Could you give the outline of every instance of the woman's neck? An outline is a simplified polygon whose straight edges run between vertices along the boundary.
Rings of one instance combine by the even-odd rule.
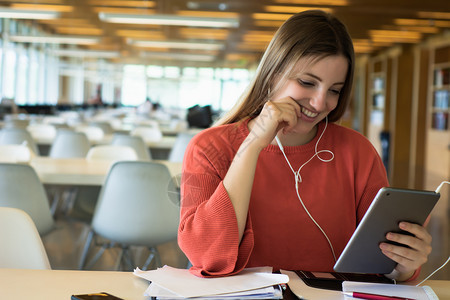
[[[303,133],[290,133],[284,134],[280,131],[277,135],[281,142],[283,146],[299,146],[304,145],[308,143],[314,139],[317,133],[318,129],[318,125],[316,125],[312,130],[305,134]],[[277,144],[275,140],[275,139],[270,143],[275,145]]]

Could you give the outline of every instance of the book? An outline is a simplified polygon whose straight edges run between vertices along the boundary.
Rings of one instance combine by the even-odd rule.
[[[238,274],[230,276],[213,278],[200,278],[190,273],[188,269],[179,269],[165,266],[156,270],[147,271],[135,270],[133,274],[152,282],[146,292],[148,296],[155,297],[161,299],[171,299],[198,298],[202,297],[210,299],[234,299],[251,298],[278,299],[282,298],[281,290],[273,287],[282,284],[288,283],[289,277],[282,274],[272,274],[272,268],[267,267],[259,268],[251,268],[245,269]]]

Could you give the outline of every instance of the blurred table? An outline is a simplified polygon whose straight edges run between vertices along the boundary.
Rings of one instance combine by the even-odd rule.
[[[38,270],[16,269],[0,269],[0,295],[1,299],[16,299],[53,300],[70,299],[71,295],[76,294],[82,294],[102,292],[107,292],[118,297],[129,300],[149,300],[150,298],[143,295],[149,284],[149,282],[134,275],[130,272],[104,271],[85,271],[63,270]],[[450,281],[438,280],[430,280],[425,283],[432,288],[440,299],[444,300],[450,298]],[[335,300],[346,299],[344,295],[338,291],[332,291],[320,289],[314,289],[309,291],[307,299],[324,299]],[[283,299],[297,299],[293,293],[285,294]]]
[[[176,140],[176,136],[163,136],[160,141],[151,142],[149,141],[145,142],[147,146],[151,152],[154,159],[167,159],[168,155],[170,151],[174,145]],[[35,141],[39,149],[41,155],[48,155],[53,139],[43,138],[35,139]],[[96,140],[90,140],[92,145],[101,145],[110,144],[113,138],[113,135],[105,135],[102,139]]]
[[[143,295],[149,284],[149,282],[134,275],[130,272],[90,271],[56,270],[35,270],[13,269],[0,269],[0,299],[32,299],[53,300],[70,299],[72,294],[82,294],[102,292],[107,292],[118,297],[129,300],[142,300],[151,298]]]
[[[109,170],[113,163],[112,161],[88,160],[84,158],[74,158],[64,159],[45,157],[40,156],[33,158],[30,164],[36,171],[39,177],[44,184],[55,185],[86,185],[101,186],[105,180]],[[172,178],[182,173],[181,172],[182,164],[177,162],[172,162],[164,160],[153,160],[153,162],[161,163],[167,166]]]

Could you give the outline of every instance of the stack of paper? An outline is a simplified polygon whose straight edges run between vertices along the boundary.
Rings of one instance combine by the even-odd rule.
[[[343,289],[343,292],[354,292],[367,293],[386,296],[393,297],[409,298],[413,299],[422,300],[437,300],[439,299],[432,289],[428,286],[421,286],[419,287],[415,286],[396,284],[398,285],[391,284],[369,283],[364,282],[360,282],[344,281],[342,285]],[[350,299],[350,297],[346,297]]]
[[[156,297],[160,299],[206,298],[211,299],[239,299],[246,298],[273,299],[282,299],[282,293],[280,289],[274,288],[274,286],[287,283],[289,279],[288,276],[281,274],[272,274],[272,268],[254,268],[246,269],[238,274],[233,276],[214,278],[201,278],[191,274],[188,269],[178,269],[167,266],[156,270],[148,271],[135,270],[133,274],[152,282],[146,292],[146,296]]]

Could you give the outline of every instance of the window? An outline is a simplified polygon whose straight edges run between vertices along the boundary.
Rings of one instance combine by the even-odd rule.
[[[46,68],[46,90],[45,94],[47,96],[39,103],[46,104],[56,104],[58,100],[59,90],[59,71],[58,73],[59,65],[59,61],[57,57],[53,56],[47,56],[45,68]]]
[[[159,66],[155,66],[151,65],[147,67],[146,73],[149,78],[162,78],[164,74],[164,72],[163,67]]]
[[[15,96],[15,91],[14,86],[15,88],[16,70],[16,59],[17,57],[12,44],[8,44],[5,50],[4,56],[5,60],[4,59],[3,77],[2,75],[3,83],[3,97],[13,99]]]
[[[122,104],[129,106],[136,106],[144,102],[146,98],[147,91],[146,76],[146,70],[145,66],[139,65],[125,65],[123,69],[122,92]]]
[[[20,105],[27,104],[28,100],[27,85],[28,87],[28,77],[27,75],[29,71],[29,59],[27,54],[27,50],[20,45],[16,47],[17,55],[17,77],[15,89],[16,89],[15,94],[15,102]]]
[[[36,49],[32,48],[30,48],[28,54],[29,52],[29,62],[28,85],[28,97],[29,103],[33,103],[31,104],[37,103],[38,95],[38,87],[39,57],[39,53]]]

